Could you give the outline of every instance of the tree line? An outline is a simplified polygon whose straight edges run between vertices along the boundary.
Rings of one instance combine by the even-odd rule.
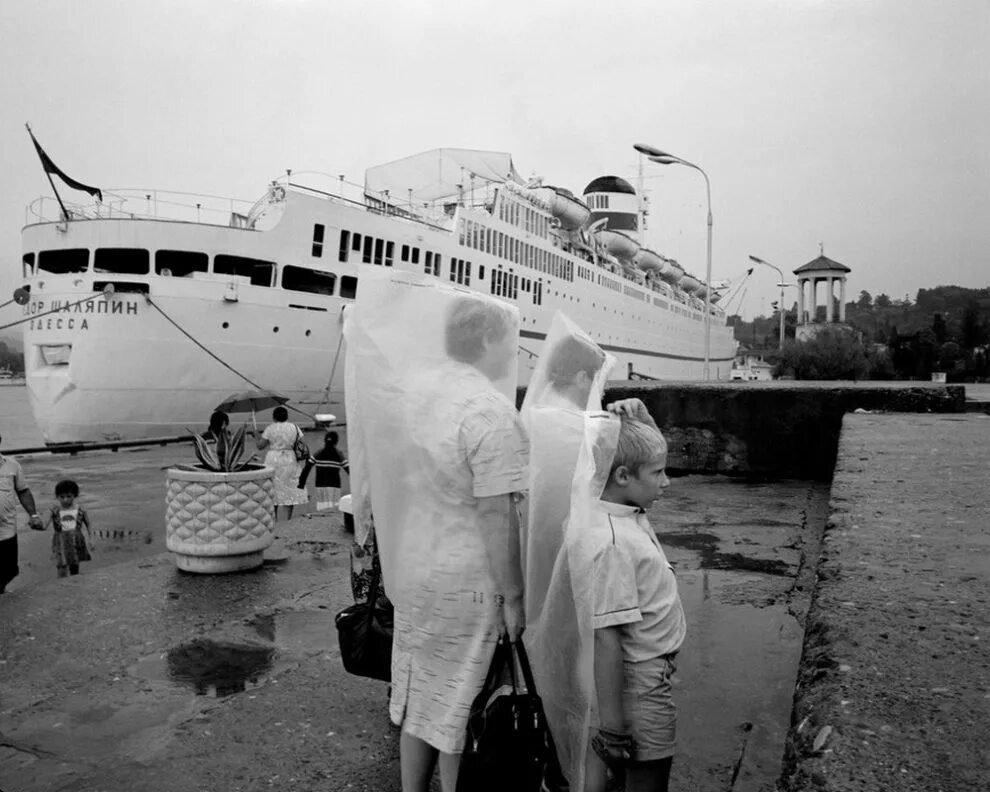
[[[805,379],[930,379],[933,372],[945,372],[948,381],[973,381],[990,379],[990,288],[977,290],[953,285],[918,290],[916,299],[892,299],[884,293],[873,297],[868,291],[861,291],[857,299],[846,304],[846,322],[816,334],[815,338],[799,342],[794,340],[797,321],[796,303],[784,311],[785,339],[784,349],[778,349],[780,307],[774,302],[772,316],[759,316],[749,323],[737,315],[728,317],[737,341],[756,352],[761,352],[775,367],[775,374]],[[824,322],[825,305],[818,307],[818,320]],[[839,304],[834,300],[833,317],[839,317]]]

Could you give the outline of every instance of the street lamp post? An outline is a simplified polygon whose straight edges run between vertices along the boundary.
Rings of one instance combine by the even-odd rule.
[[[705,381],[709,380],[710,360],[711,289],[712,242],[713,220],[711,206],[711,194],[709,177],[703,169],[695,164],[646,144],[634,144],[634,149],[645,156],[653,162],[664,165],[679,164],[699,171],[705,179],[708,210],[707,217],[707,244],[705,309],[704,326],[704,361],[703,374]]]
[[[779,349],[783,348],[785,336],[784,303],[784,288],[795,284],[784,283],[784,276],[781,270],[774,265],[753,255],[749,255],[749,259],[754,262],[768,266],[775,270],[778,274],[780,279],[777,285],[780,289],[780,294],[779,309],[780,313],[779,328]]]

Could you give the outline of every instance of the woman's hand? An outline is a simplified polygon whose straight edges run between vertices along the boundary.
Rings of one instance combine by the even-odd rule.
[[[510,642],[517,642],[521,637],[525,629],[525,611],[522,597],[513,597],[511,598],[504,598],[501,607],[501,619],[498,625],[498,632],[507,636]],[[498,603],[498,597],[495,602]]]
[[[628,398],[608,404],[606,409],[616,415],[621,417],[625,417],[645,423],[655,428],[658,428],[654,420],[642,400],[635,398]]]

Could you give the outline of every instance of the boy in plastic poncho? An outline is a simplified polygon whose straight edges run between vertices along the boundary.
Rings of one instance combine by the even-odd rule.
[[[675,709],[671,696],[670,677],[674,670],[673,660],[686,634],[685,620],[674,573],[644,513],[670,484],[665,474],[667,444],[640,399],[629,399],[611,404],[608,409],[622,419],[616,451],[601,498],[593,508],[588,530],[575,538],[581,556],[590,560],[590,575],[582,578],[590,591],[594,632],[594,677],[597,705],[597,723],[593,723],[585,789],[594,792],[607,788],[606,768],[625,779],[627,792],[666,792],[675,746]]]

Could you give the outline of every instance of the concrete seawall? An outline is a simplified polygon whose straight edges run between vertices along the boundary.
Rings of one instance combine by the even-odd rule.
[[[829,480],[834,469],[842,416],[853,411],[931,413],[963,413],[965,394],[963,386],[916,383],[774,382],[755,383],[610,383],[605,401],[634,397],[644,401],[669,442],[668,468],[678,472],[702,472],[820,480]]]

